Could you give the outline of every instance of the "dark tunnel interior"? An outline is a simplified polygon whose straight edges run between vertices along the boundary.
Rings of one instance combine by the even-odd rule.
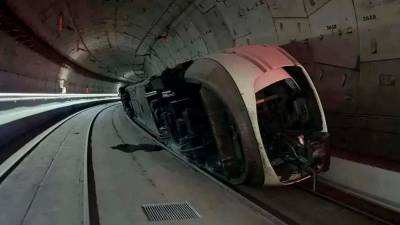
[[[242,151],[241,146],[257,145],[254,139],[238,138],[249,128],[240,124],[252,122],[252,116],[258,118],[254,126],[259,127],[259,133],[250,133],[261,139],[270,162],[256,161],[260,165],[273,168],[283,184],[290,184],[318,171],[322,180],[347,188],[362,197],[400,212],[400,99],[400,41],[400,1],[396,0],[34,0],[2,0],[0,4],[0,123],[3,110],[17,115],[14,106],[29,108],[38,102],[16,103],[8,99],[21,94],[36,95],[110,94],[130,104],[123,106],[128,117],[137,117],[139,107],[144,119],[142,123],[157,131],[160,138],[169,146],[179,145],[182,154],[206,171],[228,178],[235,184],[241,183],[245,173],[250,173],[246,163],[247,158],[254,159],[253,155]],[[220,54],[248,57],[234,49],[248,46],[274,46],[282,48],[290,59],[297,61],[299,65],[281,66],[282,71],[293,79],[283,79],[253,93],[255,110],[249,112],[249,117],[238,116],[244,106],[233,108],[225,102],[248,106],[242,89],[231,89],[237,80],[224,75],[231,72],[218,59]],[[126,153],[147,152],[159,152],[161,147],[151,144],[125,143],[111,146],[114,150]],[[20,124],[13,138],[8,134],[11,129],[0,126],[0,134],[6,139],[16,148],[23,144],[16,144],[20,130],[30,130]],[[331,157],[330,165],[322,165],[328,153],[318,153],[324,146]],[[55,114],[52,123],[66,117],[66,112]],[[68,105],[68,115],[81,110]],[[263,61],[256,57],[251,62],[260,67]],[[142,93],[132,88],[143,83]],[[263,183],[263,179],[256,178],[249,183]],[[45,130],[34,126],[32,133]],[[150,125],[146,123],[149,116],[155,121]],[[141,97],[146,100],[147,107],[143,108]],[[207,69],[197,65],[214,65]],[[40,116],[29,121],[37,121],[45,117]],[[200,70],[209,71],[204,77]],[[195,80],[200,77],[208,82]],[[317,150],[310,151],[304,145]]]

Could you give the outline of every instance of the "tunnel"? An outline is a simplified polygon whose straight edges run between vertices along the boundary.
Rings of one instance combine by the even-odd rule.
[[[145,224],[159,222],[193,224],[400,224],[400,102],[397,97],[400,62],[400,1],[396,0],[35,0],[2,0],[0,4],[0,224]]]

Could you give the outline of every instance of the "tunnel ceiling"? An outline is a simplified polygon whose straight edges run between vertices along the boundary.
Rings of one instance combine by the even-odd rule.
[[[400,2],[389,0],[264,0],[38,0],[34,1],[20,0],[6,0],[5,2],[14,13],[41,38],[60,53],[93,73],[134,82],[140,81],[151,75],[157,75],[166,67],[172,67],[178,63],[231,47],[252,44],[271,44],[283,46],[306,66],[315,63],[322,67],[323,71],[329,70],[330,66],[358,74],[362,63],[398,58],[400,49],[393,25],[399,23],[397,18]],[[74,85],[88,86],[100,83],[93,79],[83,78],[76,74],[71,75],[61,68],[50,78],[46,75],[40,78],[46,82],[53,79],[63,80]]]
[[[191,1],[184,0],[164,1],[128,1],[124,0],[104,1],[100,0],[94,1],[70,0],[66,1],[52,0],[29,1],[21,0],[6,1],[7,3],[19,17],[41,37],[60,52],[74,60],[89,70],[112,77],[122,77],[136,81],[144,78],[144,66],[145,58],[149,53],[149,47],[165,30],[168,25],[190,5]]]

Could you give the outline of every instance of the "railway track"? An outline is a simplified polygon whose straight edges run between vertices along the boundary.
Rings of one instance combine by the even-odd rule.
[[[25,160],[29,156],[35,153],[36,150],[43,151],[43,146],[50,144],[45,142],[47,138],[52,138],[60,127],[64,126],[68,123],[74,123],[68,129],[58,148],[59,149],[51,154],[45,155],[41,152],[39,157],[45,158],[50,157],[52,158],[46,162],[45,169],[42,174],[31,174],[37,180],[27,182],[27,186],[32,185],[32,195],[21,199],[15,204],[16,210],[10,210],[15,216],[5,220],[5,214],[0,217],[0,224],[21,224],[25,223],[29,216],[36,213],[34,204],[44,198],[42,193],[47,181],[51,179],[52,171],[58,166],[56,160],[60,158],[65,144],[69,139],[73,140],[75,135],[81,135],[82,130],[87,132],[81,138],[83,140],[84,153],[81,170],[83,175],[80,179],[82,186],[82,206],[83,224],[88,225],[99,224],[96,203],[95,185],[93,173],[93,168],[91,162],[91,137],[93,125],[99,114],[118,103],[110,103],[102,105],[88,108],[73,114],[55,124],[31,140],[5,160],[0,166],[0,188],[3,192],[12,191],[13,188],[18,189],[18,177],[27,171],[15,171]],[[72,120],[87,113],[86,119],[87,125],[83,125],[77,129],[77,123]],[[51,205],[42,204],[36,208],[45,207],[51,207]],[[69,146],[78,147],[75,145],[81,142],[76,143],[71,142]],[[34,160],[30,158],[26,160],[28,164]],[[68,205],[64,210],[71,210]],[[7,183],[8,179],[13,181]],[[75,128],[78,131],[72,132]],[[2,210],[4,214],[7,210]],[[2,205],[0,207],[3,208],[6,206]],[[13,182],[17,184],[9,184]],[[32,156],[34,159],[36,156]]]
[[[341,199],[335,199],[328,195],[332,190],[327,190],[327,186],[322,183],[318,182],[318,187],[321,186],[323,190],[313,191],[311,183],[280,187],[252,187],[241,185],[232,185],[217,178],[205,170],[193,164],[183,156],[160,141],[147,129],[138,123],[126,116],[132,123],[139,127],[150,136],[161,146],[177,158],[190,166],[197,171],[204,174],[222,186],[228,191],[232,191],[246,200],[277,217],[286,223],[291,225],[310,224],[315,223],[315,220],[311,221],[304,221],[305,214],[316,219],[317,224],[336,224],[340,221],[330,220],[327,214],[334,213],[330,209],[328,213],[323,213],[323,216],[310,213],[318,211],[318,207],[317,203],[324,202],[320,207],[330,207],[326,205],[335,205],[336,215],[341,209],[347,213],[342,213],[344,217],[354,214],[359,214],[361,219],[358,221],[352,221],[356,224],[360,224],[359,222],[369,221],[368,224],[397,224],[399,219],[390,214],[387,220],[378,217],[365,210],[357,208],[347,203],[352,200],[345,199],[343,195]],[[387,214],[385,209],[380,209]],[[353,222],[348,221],[350,225]],[[298,213],[306,213],[301,215]]]
[[[142,130],[144,135],[148,137],[180,161],[198,173],[200,173],[234,196],[257,213],[278,223],[283,223],[292,225],[305,224],[376,224],[390,224],[368,214],[362,214],[342,204],[328,200],[319,194],[310,192],[298,187],[259,188],[243,186],[233,186],[225,183],[188,161],[178,153],[162,143],[149,132],[126,116],[121,123],[128,121],[134,126]],[[114,124],[114,119],[121,118],[125,114],[117,104],[108,104],[90,108],[74,114],[54,125],[32,140],[6,160],[0,167],[0,200],[4,199],[4,183],[9,179],[15,181],[16,177],[26,174],[24,163],[28,163],[33,159],[27,158],[45,145],[46,139],[53,135],[57,135],[58,129],[69,122],[74,123],[68,127],[68,130],[58,136],[67,135],[61,143],[69,143],[73,146],[78,145],[83,148],[83,160],[79,161],[81,168],[79,188],[73,187],[77,190],[81,187],[82,194],[80,200],[82,206],[81,210],[82,218],[80,218],[84,225],[97,225],[102,224],[101,211],[98,204],[104,204],[99,199],[103,198],[96,186],[96,170],[93,153],[94,145],[93,138],[95,130],[102,127],[96,121],[105,122],[104,115],[109,115],[112,119],[112,127],[104,127],[108,130],[114,129],[121,143],[125,143],[118,133],[120,127]],[[63,173],[57,173],[57,168],[60,163],[56,159],[66,157],[61,155],[62,151],[60,150],[50,156],[49,164],[36,182],[34,194],[24,201],[30,203],[21,208],[20,217],[11,216],[9,220],[5,221],[4,217],[0,216],[0,224],[22,224],[28,219],[33,224],[42,224],[34,220],[39,208],[52,208],[43,202],[46,198],[46,193],[42,190],[47,184],[47,180],[55,179]],[[9,210],[9,207],[0,206],[3,212]],[[57,220],[50,217],[48,225]],[[71,121],[78,116],[82,117],[76,122]],[[51,200],[48,204],[60,203],[55,200]],[[9,206],[17,207],[12,201]],[[104,135],[96,138],[107,139]],[[71,210],[69,205],[65,213]],[[74,140],[83,139],[82,143]],[[18,172],[20,165],[23,169]],[[30,181],[25,182],[28,187]]]

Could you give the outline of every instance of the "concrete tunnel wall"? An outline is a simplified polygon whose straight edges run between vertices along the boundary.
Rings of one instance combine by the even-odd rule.
[[[67,1],[47,0],[30,1],[22,0],[7,0],[7,4],[22,20],[53,47],[85,68],[112,77],[123,77],[135,82],[160,73],[165,67],[172,67],[178,63],[231,47],[252,44],[270,44],[282,46],[300,61],[309,72],[317,88],[326,111],[334,155],[350,162],[355,161],[393,171],[399,171],[400,156],[398,152],[400,145],[400,104],[396,99],[400,92],[399,84],[400,44],[397,37],[400,30],[400,1],[390,0],[211,0],[161,0],[133,1],[123,0],[93,1],[71,0]],[[113,92],[119,85],[86,78],[70,70],[60,74],[60,68],[1,33],[0,44],[1,91],[14,90],[57,92],[60,78],[65,80],[68,92],[83,92],[87,86],[94,92]],[[400,196],[388,186],[382,185],[366,191],[370,195],[389,201],[391,205],[400,205]],[[378,181],[372,176],[358,182],[350,171],[346,171],[348,177],[335,179],[341,185],[363,191],[360,187]],[[63,21],[63,30],[56,28],[61,17]]]
[[[57,65],[33,51],[18,43],[6,34],[0,32],[0,92],[17,92],[54,93],[60,93],[61,91],[60,80],[65,79],[64,84],[67,88],[68,93],[85,93],[87,90],[92,93],[106,93],[115,92],[116,88],[114,84],[103,82],[80,76],[71,70]]]

